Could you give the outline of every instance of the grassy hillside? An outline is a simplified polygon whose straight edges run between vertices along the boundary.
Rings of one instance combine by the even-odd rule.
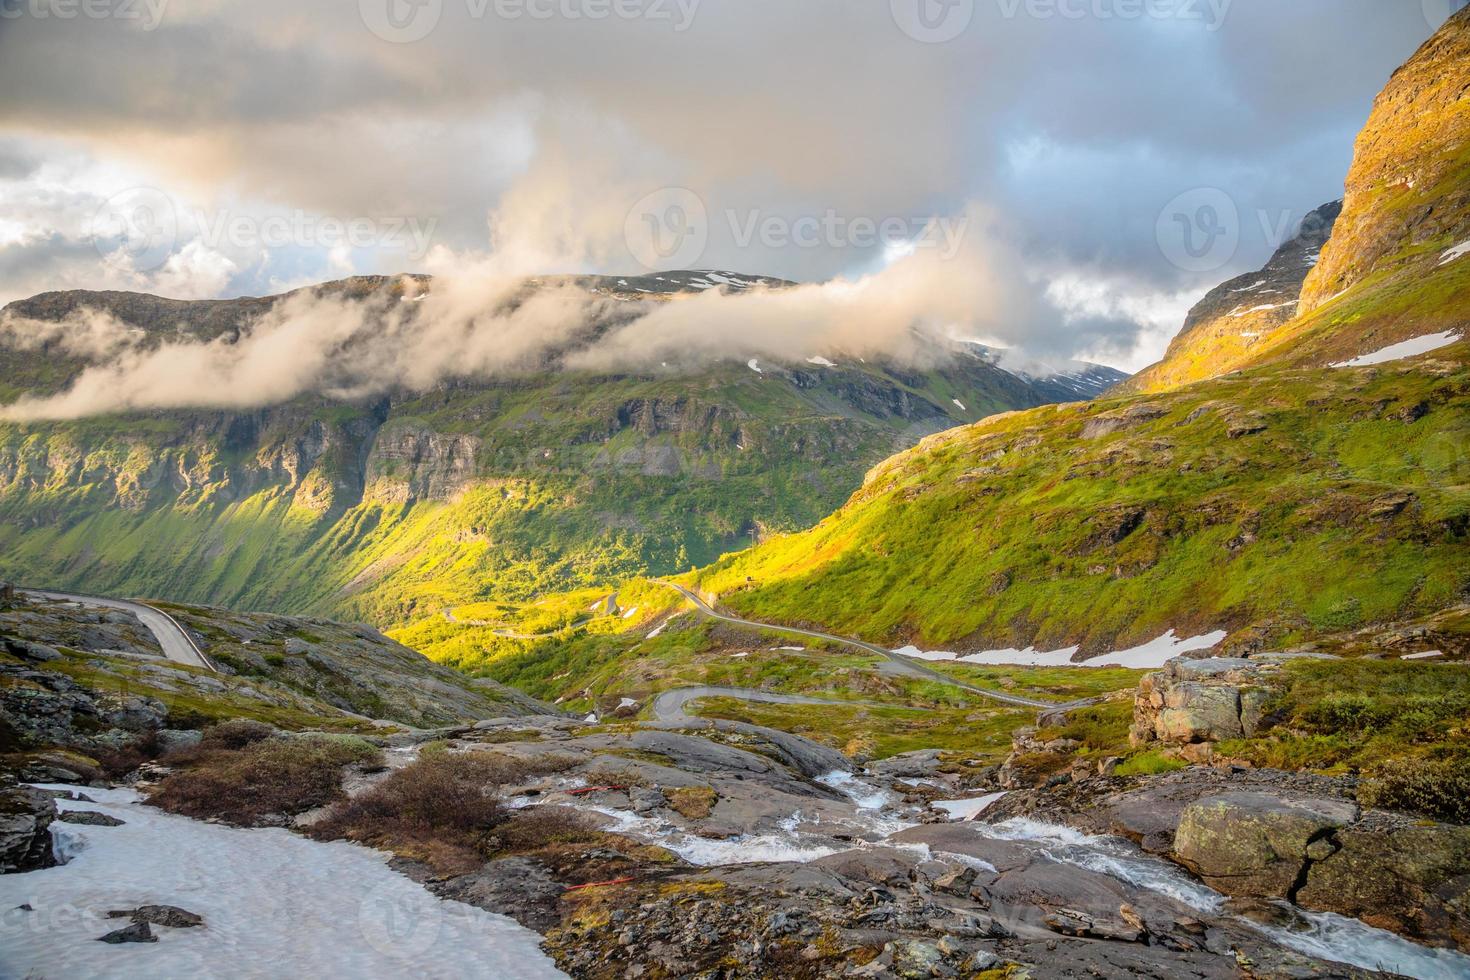
[[[1465,596],[1470,578],[1470,344],[1462,343],[1425,358],[1368,369],[1258,370],[1160,395],[1047,408],[1004,416],[935,437],[875,469],[849,504],[810,531],[772,540],[700,572],[692,580],[741,613],[787,623],[808,622],[875,640],[947,649],[1081,644],[1087,653],[1148,641],[1171,627],[1183,634],[1227,627],[1239,644],[1280,643],[1442,609]]]
[[[1159,391],[1261,365],[1323,366],[1344,362],[1404,340],[1447,331],[1462,331],[1470,324],[1470,252],[1459,248],[1470,243],[1470,90],[1463,81],[1470,71],[1470,12],[1469,8],[1453,16],[1387,83],[1358,139],[1339,218],[1325,237],[1321,210],[1308,216],[1301,239],[1285,245],[1262,272],[1241,277],[1212,291],[1194,310],[1163,360],[1119,387],[1119,393]]]
[[[248,608],[333,614],[391,625],[454,605],[487,600],[518,601],[640,574],[685,571],[774,532],[807,526],[845,500],[869,465],[955,423],[1060,397],[1061,389],[1004,372],[982,356],[962,353],[929,371],[841,358],[837,364],[720,364],[692,370],[654,366],[643,374],[593,375],[551,369],[520,377],[452,384],[350,404],[313,397],[248,411],[170,411],[0,427],[0,574],[20,581],[120,594],[141,594]],[[132,294],[65,294],[39,296],[9,309],[34,320],[64,319],[82,308],[103,308],[153,337],[177,331],[199,338],[232,337],[271,303],[267,299],[185,304]],[[58,349],[0,349],[10,383],[31,391],[55,391],[84,366]],[[394,280],[355,280],[323,289],[394,290]]]

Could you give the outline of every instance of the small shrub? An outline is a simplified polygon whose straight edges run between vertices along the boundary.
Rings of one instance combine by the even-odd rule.
[[[592,844],[604,836],[575,810],[560,806],[542,805],[515,811],[513,817],[496,830],[495,836],[500,844],[500,851],[508,853],[519,853],[536,850],[551,844]]]
[[[521,760],[490,753],[453,754],[441,752],[420,756],[414,763],[393,773],[365,793],[342,804],[312,829],[313,835],[323,839],[345,838],[426,860],[442,871],[466,870],[491,851],[487,840],[489,831],[505,820],[505,813],[494,793],[499,785],[519,777]]]
[[[1397,759],[1384,764],[1360,786],[1358,793],[1359,801],[1371,807],[1416,813],[1453,823],[1470,823],[1470,754],[1460,754],[1440,759]]]
[[[190,767],[167,775],[149,801],[167,810],[198,818],[216,818],[251,827],[274,815],[295,815],[340,799],[342,770],[347,765],[374,762],[382,757],[374,746],[355,736],[314,735],[298,737],[276,738],[255,742],[237,750],[221,749],[197,751],[190,760]]]
[[[1116,770],[1116,775],[1122,776],[1145,775],[1155,775],[1187,768],[1187,764],[1180,760],[1168,757],[1157,751],[1148,751],[1135,756],[1121,763]]]
[[[711,787],[698,786],[700,787],[685,787],[666,791],[670,807],[687,819],[700,820],[708,817],[719,798],[717,792]]]
[[[262,722],[246,719],[237,719],[219,723],[208,728],[203,733],[199,746],[204,749],[219,749],[238,750],[271,737],[277,733],[273,727]]]

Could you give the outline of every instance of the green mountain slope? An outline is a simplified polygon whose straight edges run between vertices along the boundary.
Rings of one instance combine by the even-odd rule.
[[[352,403],[307,396],[282,405],[241,411],[172,411],[0,426],[0,545],[6,575],[21,581],[275,610],[335,613],[392,625],[419,613],[483,599],[515,599],[644,572],[667,573],[708,562],[767,533],[809,525],[859,486],[864,468],[936,431],[1001,410],[1078,396],[1076,378],[1030,380],[999,369],[982,348],[956,350],[931,371],[839,358],[837,364],[721,364],[691,372],[655,367],[642,374],[588,375],[547,366],[512,378],[455,383]],[[10,305],[7,315],[57,323],[83,309],[102,309],[155,339],[179,334],[229,343],[276,299],[188,303],[126,293],[56,293]],[[0,350],[11,394],[60,391],[87,363],[56,343]],[[645,294],[693,289],[666,278],[585,281],[589,289]],[[357,279],[320,287],[321,292],[370,295],[404,289],[404,280]],[[1098,368],[1093,391],[1122,377]]]
[[[1227,629],[1236,648],[1292,642],[1434,613],[1470,597],[1470,290],[1470,9],[1460,12],[1392,78],[1360,140],[1343,207],[1315,268],[1308,253],[1325,235],[1322,220],[1274,259],[1265,285],[1285,295],[1300,284],[1301,315],[1268,317],[1251,346],[1224,324],[1236,310],[1231,289],[1255,290],[1255,281],[1225,284],[1197,309],[1166,359],[1106,400],[1005,415],[934,437],[875,469],[846,506],[810,531],[769,541],[699,572],[692,580],[734,609],[757,619],[812,624],[878,641],[960,651],[1007,647],[1081,648],[1084,654],[1149,642],[1171,628],[1184,635]],[[1406,340],[1444,333],[1430,352],[1361,369],[1331,366]]]
[[[1446,331],[1463,331],[1470,322],[1470,247],[1470,201],[1470,27],[1469,7],[1454,15],[1388,82],[1359,137],[1347,179],[1341,216],[1324,237],[1320,209],[1304,223],[1303,238],[1313,262],[1309,270],[1298,261],[1301,242],[1288,243],[1262,272],[1224,284],[1201,302],[1163,360],[1121,386],[1118,393],[1158,391],[1258,365],[1322,366],[1346,361],[1402,341]]]
[[[1189,636],[1225,627],[1243,644],[1286,642],[1441,609],[1465,598],[1470,580],[1470,344],[1462,343],[1421,364],[1362,369],[1263,370],[1159,395],[1016,413],[943,434],[877,468],[847,506],[808,532],[776,539],[701,572],[695,580],[733,609],[762,620],[813,623],[870,639],[947,650],[1080,645],[1089,653],[1147,642],[1171,628]]]

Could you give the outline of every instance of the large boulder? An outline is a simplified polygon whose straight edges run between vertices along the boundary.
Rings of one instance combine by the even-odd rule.
[[[1160,672],[1144,675],[1136,694],[1130,741],[1135,747],[1157,741],[1179,747],[1206,745],[1228,739],[1253,736],[1260,727],[1280,663],[1236,658],[1177,659],[1169,661]]]
[[[1185,807],[1175,833],[1174,857],[1220,892],[1234,896],[1266,897],[1294,900],[1313,862],[1326,859],[1338,848],[1331,835],[1358,818],[1358,806],[1347,801],[1323,798],[1290,799],[1268,793],[1242,792],[1204,798]]]
[[[1429,823],[1371,810],[1357,823],[1334,832],[1335,851],[1312,864],[1295,900],[1304,907],[1338,912],[1421,940],[1465,948],[1470,945],[1470,827]]]
[[[50,827],[56,816],[56,809],[53,799],[43,792],[25,787],[13,787],[0,791],[0,874],[18,873],[41,869],[54,865]]]

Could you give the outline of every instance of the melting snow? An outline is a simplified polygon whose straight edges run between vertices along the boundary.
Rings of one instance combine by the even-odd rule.
[[[747,362],[747,366],[752,370],[759,374],[764,374],[763,370],[759,366],[758,359],[752,358]]]
[[[1443,266],[1460,258],[1467,254],[1470,254],[1470,240],[1455,246],[1443,253],[1439,265]]]
[[[629,619],[636,615],[640,607],[633,607],[625,612],[622,617],[624,620]]]
[[[1181,639],[1171,630],[1162,636],[1143,645],[1074,663],[1072,658],[1080,651],[1076,646],[1049,652],[1038,651],[1034,648],[993,650],[963,656],[947,652],[926,652],[910,646],[894,651],[900,655],[927,661],[953,661],[986,665],[1059,666],[1094,667],[1117,666],[1141,669],[1157,668],[1180,654],[1212,648],[1228,636],[1227,631],[1221,630],[1193,638]]]
[[[1428,659],[1441,658],[1445,655],[1440,651],[1428,651],[1418,653],[1403,655],[1399,658],[1402,660],[1421,660]]]
[[[834,362],[824,357],[818,356],[814,356],[806,359],[808,363],[824,367],[835,367]]]
[[[1452,330],[1439,333],[1423,336],[1391,345],[1374,352],[1360,356],[1349,361],[1333,364],[1332,367],[1358,367],[1374,365],[1420,355],[1452,344],[1461,339]]]
[[[958,821],[967,821],[972,820],[995,802],[1005,795],[1003,791],[966,799],[944,801],[935,801],[932,806],[949,814],[951,820]]]
[[[963,402],[958,399],[952,399],[953,404],[954,404],[962,411],[969,411],[966,407]]]
[[[1238,309],[1229,315],[1233,318],[1242,318],[1253,313],[1269,311],[1298,305],[1296,301],[1291,301],[1284,303],[1259,305],[1242,311]]]
[[[116,828],[53,824],[53,832],[71,862],[55,868],[0,878],[0,943],[6,976],[135,977],[207,977],[328,976],[442,978],[482,975],[546,978],[563,976],[539,948],[540,937],[506,918],[463,904],[441,900],[386,866],[389,855],[350,844],[314,842],[283,829],[244,830],[191,820],[146,807],[132,790],[86,789],[97,804],[58,801],[60,809],[101,810],[126,821]],[[204,916],[204,928],[154,928],[158,943],[110,945],[95,940],[127,923],[104,917],[107,911],[134,908],[144,904],[173,904]],[[28,902],[34,912],[15,909]]]
[[[1229,291],[1236,294],[1241,293],[1250,292],[1266,284],[1268,280],[1263,279],[1249,286],[1242,288]]]
[[[660,635],[664,630],[668,623],[662,623],[646,635],[646,639],[653,639]]]

